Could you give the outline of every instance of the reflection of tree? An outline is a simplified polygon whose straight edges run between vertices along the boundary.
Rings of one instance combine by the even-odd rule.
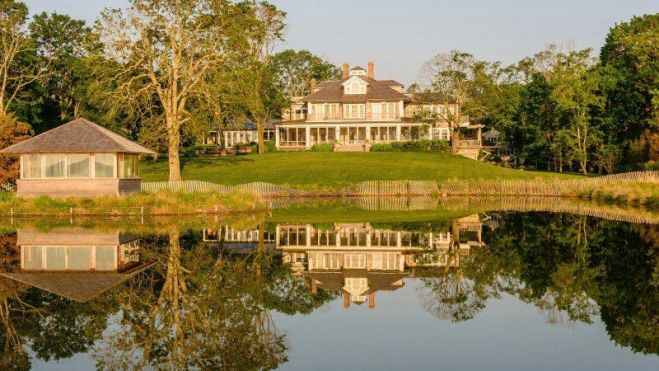
[[[273,368],[285,360],[285,346],[283,336],[277,334],[258,300],[249,292],[260,283],[253,270],[254,265],[244,260],[227,255],[219,255],[214,251],[199,245],[181,246],[190,242],[187,236],[181,237],[176,230],[169,235],[168,247],[156,256],[159,261],[157,270],[161,274],[152,274],[131,284],[128,290],[123,290],[119,300],[122,310],[121,327],[96,349],[100,366],[111,368],[131,368],[135,362],[141,367],[192,368],[218,368],[229,369],[241,367],[245,369]]]
[[[16,293],[15,284],[6,279],[0,280],[0,341],[2,345],[2,351],[0,357],[0,369],[29,369],[31,362],[25,350],[22,337],[17,332],[13,322],[12,316],[15,308],[11,305],[20,305],[19,302],[10,301],[10,298],[17,298]]]
[[[422,277],[423,286],[419,288],[418,294],[424,309],[439,319],[459,322],[471,319],[485,306],[484,299],[476,289],[474,281],[467,277],[461,266],[461,261],[459,241],[453,241],[449,250],[445,254],[446,264],[440,271],[429,277]]]
[[[487,247],[476,252],[462,261],[463,271],[475,281],[475,286],[486,287],[491,293],[506,292],[538,307],[550,323],[571,323],[575,321],[590,323],[595,316],[600,314],[612,339],[637,351],[659,353],[659,288],[655,283],[654,276],[659,262],[656,235],[657,226],[638,226],[586,217],[560,214],[528,213],[503,215],[498,230],[486,234]]]

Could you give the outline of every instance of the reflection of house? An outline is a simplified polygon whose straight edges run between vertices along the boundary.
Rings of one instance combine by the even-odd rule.
[[[219,246],[220,244],[224,247],[236,250],[244,250],[249,251],[257,247],[260,239],[260,231],[258,228],[249,230],[240,230],[227,226],[223,226],[218,229],[207,229],[203,230],[203,241],[209,244]],[[273,248],[275,245],[275,235],[266,230],[263,233],[262,241],[267,248]]]
[[[41,232],[30,230],[19,230],[17,242],[20,252],[21,269],[17,272],[1,274],[7,277],[28,285],[33,286],[76,301],[84,302],[115,286],[148,267],[150,263],[144,262],[141,257],[137,238],[121,234],[117,231],[109,232],[100,232],[91,230],[72,229]]]
[[[394,290],[404,285],[402,279],[418,268],[454,268],[460,266],[460,256],[467,255],[472,247],[481,246],[478,215],[455,221],[450,231],[405,231],[375,228],[369,224],[335,224],[330,227],[318,227],[308,224],[278,225],[276,233],[277,247],[282,253],[284,262],[291,264],[293,270],[301,272],[311,278],[312,289],[342,290],[344,297],[344,306],[348,307],[351,301],[360,304],[368,299],[370,308],[375,307],[375,292],[383,290]]]

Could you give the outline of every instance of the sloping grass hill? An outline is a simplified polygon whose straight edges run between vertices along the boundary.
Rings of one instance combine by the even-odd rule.
[[[543,178],[569,178],[577,175],[536,172],[506,169],[485,163],[481,163],[458,156],[444,154],[401,152],[375,152],[371,153],[343,152],[280,152],[260,155],[221,157],[189,158],[182,159],[182,175],[184,180],[198,180],[230,185],[261,181],[278,184],[303,185],[321,185],[334,186],[351,184],[371,180],[426,180],[465,179],[520,179]],[[168,165],[166,160],[155,161],[148,159],[142,163],[142,177],[144,181],[166,181],[168,177]]]

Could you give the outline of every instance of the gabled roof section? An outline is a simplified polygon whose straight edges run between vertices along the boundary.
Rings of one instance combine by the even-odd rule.
[[[367,70],[360,66],[356,66],[352,68],[349,70],[354,71],[358,70],[365,71]]]
[[[410,94],[412,98],[412,103],[423,104],[442,104],[447,102],[450,104],[455,104],[456,102],[454,98],[438,92],[423,92],[419,93]]]
[[[22,142],[8,147],[0,151],[0,153],[11,154],[50,153],[119,153],[142,154],[155,154],[155,152],[101,126],[83,118],[79,118],[62,125]]]
[[[380,82],[385,83],[390,86],[397,86],[404,87],[404,85],[394,80],[380,80]]]
[[[409,101],[409,97],[402,93],[397,91],[391,87],[393,80],[378,80],[372,79],[366,76],[351,76],[347,79],[331,81],[324,81],[317,85],[318,90],[306,96],[305,101],[310,102],[328,102],[351,103],[365,103],[366,101],[381,100],[400,101],[398,100]],[[343,93],[343,83],[352,78],[358,78],[364,81],[368,84],[367,94],[355,95],[351,94],[347,95]]]

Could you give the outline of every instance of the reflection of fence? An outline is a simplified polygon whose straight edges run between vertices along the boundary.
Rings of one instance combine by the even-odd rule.
[[[539,179],[521,180],[502,180],[484,179],[433,181],[435,180],[392,180],[366,181],[338,189],[326,188],[313,189],[295,188],[289,186],[269,183],[259,182],[236,185],[224,185],[198,181],[154,182],[142,182],[142,190],[149,192],[155,192],[159,190],[169,190],[190,192],[199,191],[216,191],[224,193],[235,191],[242,191],[251,192],[267,197],[302,197],[325,196],[420,196],[439,195],[516,196],[573,196],[588,193],[598,185],[620,183],[631,181],[659,183],[659,171],[648,171],[618,174],[586,179],[570,179],[548,180]]]
[[[365,210],[374,211],[413,211],[426,210],[449,211],[457,213],[472,214],[496,211],[539,212],[565,213],[590,216],[604,219],[635,223],[659,224],[659,214],[637,208],[623,207],[607,204],[597,204],[589,201],[571,198],[549,197],[500,197],[496,196],[472,197],[455,196],[451,197],[433,197],[429,196],[415,197],[387,197],[371,196],[339,199],[347,205],[355,205]],[[290,198],[279,198],[274,201],[273,207],[280,208],[308,202],[308,199]]]

